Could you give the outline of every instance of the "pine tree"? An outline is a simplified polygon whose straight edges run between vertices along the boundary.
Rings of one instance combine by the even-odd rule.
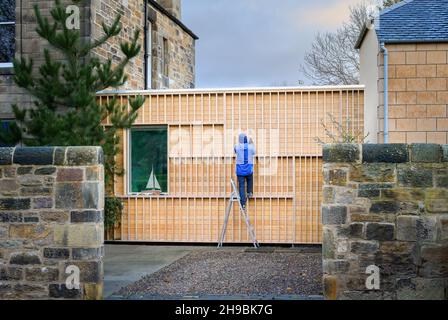
[[[21,143],[27,146],[83,146],[87,145],[102,146],[105,157],[105,166],[106,186],[112,186],[114,174],[123,174],[116,167],[114,157],[119,151],[119,139],[116,134],[118,130],[131,127],[137,116],[137,111],[144,104],[144,99],[140,97],[129,100],[129,107],[118,105],[118,100],[114,97],[104,104],[100,104],[96,96],[96,92],[109,88],[117,88],[126,82],[125,68],[129,61],[139,54],[141,47],[137,42],[141,31],[136,31],[131,43],[121,43],[120,47],[125,58],[114,68],[110,59],[103,62],[92,54],[94,50],[121,33],[121,16],[117,16],[111,26],[102,25],[104,35],[98,40],[82,41],[80,30],[67,28],[66,22],[70,15],[61,4],[60,0],[55,0],[55,6],[50,12],[53,21],[43,17],[37,4],[34,8],[37,22],[37,33],[50,44],[52,51],[45,49],[43,53],[45,60],[36,73],[32,59],[14,60],[14,81],[20,87],[25,89],[34,99],[34,106],[28,109],[16,105],[12,106],[16,121],[12,123],[9,132],[0,132],[0,139],[7,143]],[[65,60],[59,61],[52,58],[52,53],[61,53]],[[108,116],[112,125],[105,127],[102,123]],[[81,1],[72,0],[73,4],[77,4]]]

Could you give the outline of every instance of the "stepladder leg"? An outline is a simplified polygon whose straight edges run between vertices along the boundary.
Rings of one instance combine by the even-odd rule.
[[[230,214],[232,210],[233,206],[232,198],[231,198],[227,206],[225,215],[223,225],[221,232],[220,239],[218,244],[218,248],[222,247],[225,239],[226,229],[227,231],[227,226]]]
[[[255,248],[258,248],[259,246],[259,244],[257,240],[256,239],[255,233],[253,228],[251,224],[250,225],[250,220],[248,215],[247,212],[244,212],[243,215],[243,217],[245,220],[246,225],[250,236],[253,244]]]

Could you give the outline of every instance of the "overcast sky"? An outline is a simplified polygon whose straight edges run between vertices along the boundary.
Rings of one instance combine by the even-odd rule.
[[[299,80],[309,83],[299,71],[299,66],[302,62],[304,54],[310,47],[313,39],[318,32],[331,31],[337,28],[348,18],[350,5],[362,0],[182,0],[182,20],[189,28],[199,36],[196,48],[196,84],[197,88],[299,85]]]

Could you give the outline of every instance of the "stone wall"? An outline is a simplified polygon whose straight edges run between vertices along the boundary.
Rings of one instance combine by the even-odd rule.
[[[121,52],[120,42],[129,42],[133,37],[135,30],[141,30],[139,42],[142,48],[139,55],[127,64],[125,72],[129,79],[120,89],[136,90],[145,88],[144,67],[144,0],[93,0],[79,3],[81,19],[81,34],[84,39],[90,41],[100,38],[103,34],[101,23],[105,23],[110,26],[118,13],[122,15],[122,33],[101,47],[96,49],[94,54],[103,59],[111,59],[115,67],[124,56]],[[195,84],[195,39],[169,17],[150,5],[148,18],[153,20],[152,43],[152,89],[171,88],[175,89],[184,88],[193,88]],[[50,12],[54,5],[54,0],[29,0],[27,1],[16,1],[16,40],[15,55],[16,59],[25,58],[33,58],[36,72],[44,60],[43,50],[50,47],[46,41],[41,39],[35,31],[37,24],[34,12],[33,5],[38,4],[43,17],[51,19]],[[13,68],[0,69],[0,119],[10,119],[14,118],[11,105],[15,103],[23,107],[29,107],[33,105],[31,97],[23,90],[17,87],[13,80]],[[169,55],[169,77],[165,80],[162,75],[162,52],[163,38],[168,39]],[[51,48],[52,57],[56,60],[63,61],[63,57]],[[63,5],[73,4],[72,0],[61,0]]]
[[[47,147],[43,148],[0,148],[0,299],[102,299],[103,271],[102,260],[104,247],[103,242],[104,177],[102,149],[97,147]],[[65,284],[68,276],[66,272],[68,266],[78,266],[80,273],[80,288],[68,289]]]
[[[447,108],[448,102],[448,43],[428,43],[426,44],[390,44],[386,46],[389,52],[389,142],[394,143],[433,143],[444,144],[448,143],[448,112]],[[378,141],[383,141],[384,113],[383,107],[384,75],[383,58],[381,53],[378,66],[379,76],[378,90],[380,105],[378,114],[379,124]]]
[[[322,205],[323,240],[324,292],[326,299],[448,299],[448,145],[422,144],[395,144],[379,145],[375,144],[353,145],[341,145],[326,145],[323,150],[324,172],[323,200]],[[379,268],[380,288],[371,290],[366,288],[366,267],[374,265]]]
[[[179,25],[173,22],[170,18],[154,8],[150,9],[150,15],[153,19],[152,42],[152,88],[157,89],[186,89],[195,88],[195,46],[196,40],[182,29]],[[164,78],[162,69],[163,53],[162,48],[164,37],[168,42],[168,77]]]
[[[43,50],[48,47],[52,52],[53,59],[63,61],[62,55],[57,55],[50,47],[46,41],[41,39],[35,30],[37,26],[37,22],[34,12],[34,5],[38,5],[41,11],[42,16],[51,19],[50,10],[54,5],[54,0],[29,0],[25,1],[16,1],[15,49],[15,59],[26,58],[33,59],[34,65],[34,70],[38,70],[39,66],[44,62]],[[23,90],[15,85],[13,78],[13,68],[0,68],[0,119],[8,119],[14,118],[11,105],[15,103],[21,106],[28,107],[33,105],[31,97]],[[90,6],[86,4],[79,3],[81,19],[80,27],[81,35],[85,38],[90,32]],[[62,0],[61,3],[65,5],[73,4],[71,0]]]
[[[148,19],[152,21],[151,44],[152,69],[151,82],[151,89],[186,89],[195,87],[195,39],[183,30],[179,25],[149,2],[148,9]],[[142,49],[139,55],[128,64],[126,71],[128,82],[119,89],[135,90],[144,89],[145,85],[144,71],[144,0],[129,0],[125,2],[121,0],[98,0],[92,2],[92,39],[99,39],[103,34],[101,25],[104,21],[107,25],[111,25],[117,14],[121,14],[123,27],[122,33],[99,48],[95,52],[99,57],[111,59],[116,64],[124,57],[120,48],[120,42],[129,42],[133,38],[135,30],[141,30],[139,41]],[[163,54],[162,47],[164,38],[168,40],[169,57],[168,64],[168,78],[164,79],[162,68]]]

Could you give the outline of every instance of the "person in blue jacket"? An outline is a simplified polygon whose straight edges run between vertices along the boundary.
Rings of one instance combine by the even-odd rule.
[[[242,133],[239,136],[239,143],[235,145],[234,150],[236,157],[236,173],[238,180],[238,185],[241,203],[245,209],[247,200],[246,195],[246,184],[247,186],[247,194],[250,199],[253,195],[253,179],[254,165],[255,147],[253,143],[249,143],[246,134]]]

